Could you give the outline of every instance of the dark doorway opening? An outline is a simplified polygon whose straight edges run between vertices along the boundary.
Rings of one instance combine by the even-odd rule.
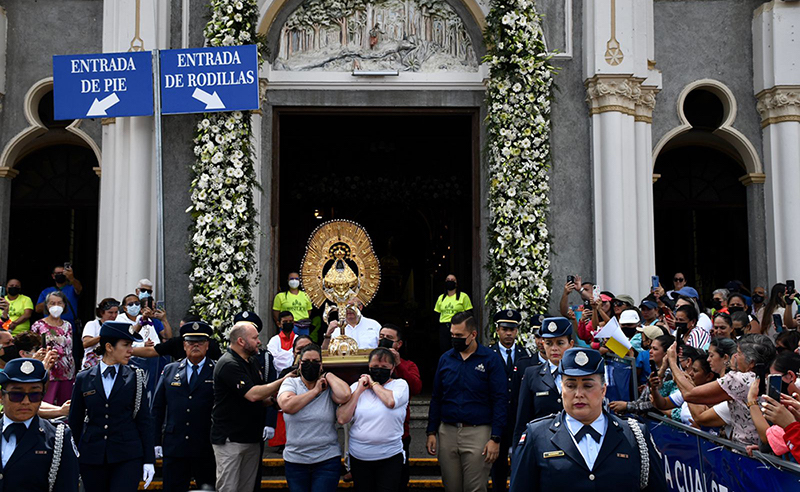
[[[53,285],[51,274],[54,267],[68,261],[72,263],[76,278],[82,281],[84,289],[80,297],[78,312],[79,318],[86,320],[94,318],[93,305],[96,293],[99,195],[99,178],[93,169],[98,165],[92,149],[73,145],[53,145],[31,152],[14,166],[20,173],[12,180],[9,234],[9,250],[8,277],[21,280],[24,294],[32,298],[34,304],[43,289]]]
[[[392,323],[404,328],[406,340],[404,355],[419,365],[425,385],[429,385],[438,360],[438,316],[433,310],[436,298],[442,292],[445,277],[451,272],[456,275],[463,290],[474,299],[481,294],[473,291],[472,265],[476,259],[473,226],[477,210],[473,202],[477,156],[477,111],[416,112],[383,110],[344,111],[277,110],[275,115],[277,154],[276,179],[279,255],[277,263],[281,285],[273,287],[273,294],[287,287],[283,284],[288,273],[299,268],[309,236],[321,222],[335,218],[352,220],[362,225],[370,235],[381,266],[381,285],[375,298],[363,314],[382,323]]]
[[[745,174],[744,168],[731,152],[695,143],[676,147],[661,153],[656,160],[655,172],[661,175],[654,185],[656,259],[657,271],[666,287],[671,285],[672,274],[679,271],[686,275],[687,285],[695,287],[704,302],[710,301],[713,290],[724,286],[730,280],[741,280],[746,287],[750,284],[746,188],[738,179]],[[709,133],[692,130],[686,136],[687,141],[701,139]]]

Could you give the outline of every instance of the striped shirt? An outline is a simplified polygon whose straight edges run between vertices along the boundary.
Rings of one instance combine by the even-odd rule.
[[[707,350],[710,344],[711,338],[709,333],[703,329],[698,327],[694,327],[688,335],[686,339],[686,344],[693,347],[700,349]]]

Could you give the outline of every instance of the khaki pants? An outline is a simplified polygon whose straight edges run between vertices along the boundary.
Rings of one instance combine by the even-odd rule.
[[[216,492],[228,492],[251,491],[255,483],[256,475],[260,469],[261,447],[259,443],[239,443],[227,441],[224,445],[213,444],[216,463]]]
[[[491,426],[487,425],[479,426],[467,426],[459,428],[453,425],[441,423],[439,427],[438,458],[441,470],[444,488],[446,492],[486,492],[491,463],[485,462],[485,458],[482,454],[484,448],[491,436]]]

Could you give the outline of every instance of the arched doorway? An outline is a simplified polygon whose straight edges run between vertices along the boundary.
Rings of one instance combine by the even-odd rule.
[[[664,144],[657,157],[654,170],[657,180],[654,185],[655,238],[657,271],[665,288],[670,286],[674,272],[684,272],[688,284],[696,288],[704,301],[708,301],[714,289],[722,287],[731,280],[739,280],[746,286],[750,286],[750,263],[748,237],[747,191],[742,178],[747,174],[747,167],[739,150],[720,134],[720,128],[733,121],[729,114],[729,103],[721,99],[719,93],[700,86],[688,92],[683,100],[682,115],[687,128]]]
[[[38,104],[38,117],[48,131],[22,152],[13,168],[20,173],[11,181],[10,218],[9,224],[7,277],[20,279],[24,293],[35,301],[43,289],[52,285],[51,273],[54,266],[68,262],[72,263],[77,278],[82,281],[84,288],[78,308],[78,316],[84,320],[94,318],[95,280],[97,276],[98,214],[99,206],[99,177],[95,171],[98,166],[96,154],[88,145],[77,145],[75,136],[66,129],[73,121],[57,121],[53,119],[52,91],[42,96]]]

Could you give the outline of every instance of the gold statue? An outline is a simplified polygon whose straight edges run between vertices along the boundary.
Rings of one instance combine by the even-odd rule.
[[[362,227],[354,222],[342,220],[333,220],[320,225],[311,235],[301,267],[301,275],[304,287],[312,302],[317,307],[321,307],[326,299],[336,306],[341,334],[330,342],[328,354],[343,356],[356,354],[358,350],[357,341],[345,335],[346,311],[348,303],[357,299],[365,306],[369,303],[377,291],[380,281],[380,267],[369,237]],[[323,316],[326,321],[333,306],[328,305]]]

